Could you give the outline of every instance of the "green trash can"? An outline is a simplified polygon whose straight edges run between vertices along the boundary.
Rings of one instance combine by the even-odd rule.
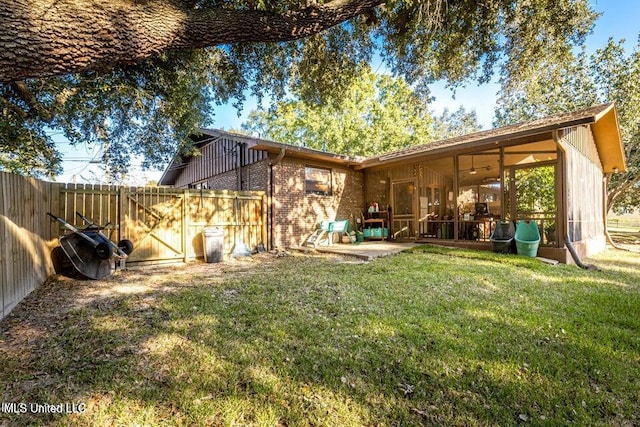
[[[521,220],[517,223],[515,235],[516,246],[518,255],[521,255],[529,257],[536,257],[540,241],[540,234],[538,226],[536,222],[531,220]]]
[[[452,239],[453,235],[452,224],[448,222],[446,222],[441,224],[441,238],[444,239]]]

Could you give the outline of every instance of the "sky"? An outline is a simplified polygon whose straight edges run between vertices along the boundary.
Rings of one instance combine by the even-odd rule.
[[[603,46],[611,36],[614,40],[625,39],[627,52],[631,51],[636,44],[640,30],[640,0],[591,0],[594,9],[602,14],[596,23],[593,33],[587,39],[586,44],[588,54]],[[456,110],[462,105],[467,111],[475,110],[479,121],[485,130],[492,127],[493,114],[499,89],[499,83],[495,80],[485,85],[471,84],[457,89],[455,94],[442,83],[431,85],[431,91],[435,99],[430,106],[435,114],[440,114],[445,108]],[[93,182],[100,179],[103,175],[99,164],[91,163],[89,159],[101,157],[97,147],[70,147],[59,136],[59,147],[64,156],[63,173],[56,177],[57,182]],[[225,105],[218,108],[214,120],[213,127],[226,130],[239,129],[250,111],[257,107],[255,100],[250,98],[245,103],[243,110],[238,117],[238,111],[230,105]],[[158,180],[162,171],[144,171],[140,166],[132,165],[129,185],[142,185],[151,180]]]

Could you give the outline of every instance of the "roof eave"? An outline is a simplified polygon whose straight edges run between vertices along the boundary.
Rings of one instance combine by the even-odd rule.
[[[284,148],[285,152],[285,156],[289,156],[303,159],[319,161],[347,166],[355,166],[360,164],[361,160],[358,158],[319,151],[303,147],[299,147],[263,140],[255,140],[255,139],[248,144],[249,148],[253,150],[264,151],[274,154],[279,154]]]
[[[597,115],[595,122],[592,126],[593,135],[604,173],[612,173],[625,172],[627,168],[622,140],[620,133],[616,108],[613,102],[608,108]]]
[[[527,130],[523,131],[486,137],[482,137],[482,133],[490,133],[494,129],[477,133],[480,138],[449,145],[437,146],[433,149],[430,145],[426,143],[423,150],[412,151],[402,155],[391,157],[381,156],[366,159],[355,169],[363,169],[367,168],[405,160],[418,156],[440,156],[444,153],[456,151],[474,151],[478,149],[488,148],[503,141],[511,141],[546,134],[554,130],[581,125],[594,123],[595,117],[589,116],[560,123]]]

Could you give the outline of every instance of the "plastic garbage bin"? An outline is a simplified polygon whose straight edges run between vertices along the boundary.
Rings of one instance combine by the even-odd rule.
[[[522,255],[530,257],[536,257],[540,241],[540,233],[536,221],[520,220],[517,225],[515,235],[516,246],[518,255]]]
[[[510,253],[515,252],[515,244],[514,240],[515,230],[515,224],[511,221],[498,221],[495,225],[495,227],[490,237],[490,240],[493,252],[500,253]]]
[[[441,234],[440,238],[445,239],[449,239],[453,238],[453,230],[452,223],[448,222],[446,222],[441,224]]]
[[[208,227],[202,230],[203,240],[204,258],[207,263],[214,263],[221,262],[223,258],[224,234],[223,230],[217,227]]]

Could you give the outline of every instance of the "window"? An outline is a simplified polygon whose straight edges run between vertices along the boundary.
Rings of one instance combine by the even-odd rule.
[[[306,194],[315,194],[328,196],[332,195],[332,187],[331,170],[329,169],[306,166],[305,171],[305,190]]]
[[[207,181],[204,181],[200,182],[192,184],[189,185],[189,188],[196,189],[207,189],[209,188],[208,183]]]

